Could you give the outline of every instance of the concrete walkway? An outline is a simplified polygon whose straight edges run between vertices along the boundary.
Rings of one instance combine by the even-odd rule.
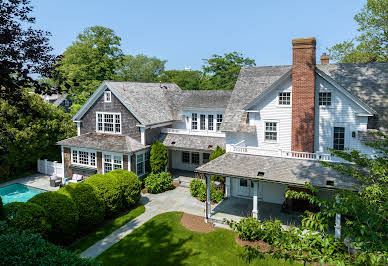
[[[145,213],[139,216],[96,243],[80,254],[85,257],[95,258],[99,255],[146,222],[157,215],[165,212],[176,211],[180,211],[200,216],[204,215],[205,204],[201,202],[191,196],[188,188],[178,187],[176,189],[160,194],[147,194],[143,195],[140,201],[141,204],[145,205],[146,209]]]
[[[2,187],[13,184],[18,183],[36,188],[42,189],[48,191],[54,191],[59,189],[59,187],[51,187],[49,183],[49,177],[48,175],[37,173],[39,174],[34,174],[29,176],[16,179],[0,184],[0,187]]]

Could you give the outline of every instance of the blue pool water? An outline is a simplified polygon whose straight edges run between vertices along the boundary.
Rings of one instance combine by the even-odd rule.
[[[26,202],[31,198],[36,195],[47,191],[44,190],[35,188],[24,185],[22,184],[17,183],[2,187],[0,189],[0,195],[4,204],[6,204],[12,202]]]

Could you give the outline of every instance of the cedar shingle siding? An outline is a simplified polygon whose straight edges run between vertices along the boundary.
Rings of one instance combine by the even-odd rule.
[[[114,112],[121,113],[122,134],[130,136],[136,140],[140,141],[140,128],[135,125],[140,124],[137,120],[119,100],[112,94],[111,97],[111,102],[105,103],[104,100],[104,95],[102,94],[99,98],[93,105],[85,114],[81,119],[81,135],[91,132],[96,132],[96,112]]]

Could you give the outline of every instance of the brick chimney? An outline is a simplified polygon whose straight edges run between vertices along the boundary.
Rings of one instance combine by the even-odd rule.
[[[308,38],[300,38],[292,40],[293,50],[292,79],[292,133],[291,150],[293,151],[308,152],[314,152],[314,125],[315,103],[315,78],[316,56],[316,42],[315,38],[312,37]]]
[[[320,58],[321,62],[321,64],[329,64],[329,59],[330,59],[329,55],[328,55],[325,53],[323,53]]]

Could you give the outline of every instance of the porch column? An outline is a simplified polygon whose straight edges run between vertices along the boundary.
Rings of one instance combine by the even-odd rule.
[[[206,217],[205,222],[207,222],[211,215],[211,189],[210,191],[211,183],[211,177],[210,175],[206,175]]]
[[[253,192],[253,207],[252,214],[253,218],[258,219],[258,182],[257,180],[253,181],[252,179],[253,185],[254,183]]]
[[[335,237],[336,239],[340,239],[341,237],[341,214],[336,213],[335,218],[335,227],[334,225],[335,231]],[[339,199],[337,196],[336,201],[338,203],[339,203]]]
[[[231,189],[230,177],[226,177],[225,180],[225,190],[226,196],[227,198],[231,197],[230,187]]]

